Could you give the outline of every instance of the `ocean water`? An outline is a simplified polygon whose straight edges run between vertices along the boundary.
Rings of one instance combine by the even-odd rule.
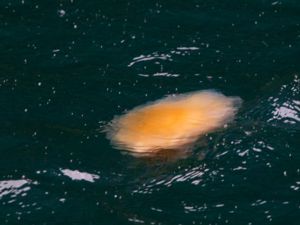
[[[221,1],[217,0],[166,1],[74,0],[0,0],[0,224],[36,224],[40,225],[65,224],[88,224],[209,224],[213,225],[300,224],[300,66],[299,62],[300,44],[300,2],[293,0],[274,1],[262,0]],[[143,103],[161,98],[166,95],[200,90],[213,89],[230,96],[238,96],[243,99],[243,104],[234,121],[225,128],[204,136],[191,155],[183,159],[139,158],[123,153],[112,146],[100,129],[115,116]]]

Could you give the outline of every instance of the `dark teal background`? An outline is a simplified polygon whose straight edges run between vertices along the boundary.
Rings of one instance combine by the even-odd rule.
[[[300,2],[291,0],[282,1],[254,0],[161,1],[67,0],[0,0],[0,224],[83,224],[87,225],[100,224],[239,224],[243,225],[278,224],[300,225],[300,77]],[[239,96],[245,101],[235,120],[228,128],[208,135],[188,158],[174,161],[150,159],[146,160],[122,154],[111,146],[104,134],[99,132],[100,127],[125,110],[172,93],[180,93],[204,89],[216,89],[227,95]],[[76,174],[75,179],[62,172],[67,169]],[[82,173],[97,175],[98,179],[90,180]],[[208,153],[204,160],[199,160],[198,152]]]

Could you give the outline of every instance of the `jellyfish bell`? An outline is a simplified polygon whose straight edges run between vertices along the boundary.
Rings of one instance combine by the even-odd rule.
[[[134,108],[121,116],[116,116],[105,129],[107,137],[116,148],[127,151],[136,156],[151,156],[174,150],[180,151],[190,149],[197,140],[202,136],[224,126],[233,119],[242,100],[238,97],[227,97],[220,93],[210,90],[187,93],[185,94],[171,95],[166,97]]]

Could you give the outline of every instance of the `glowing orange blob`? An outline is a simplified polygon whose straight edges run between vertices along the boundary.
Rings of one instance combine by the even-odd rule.
[[[180,149],[194,143],[199,137],[225,125],[228,122],[233,119],[238,107],[241,103],[241,99],[237,97],[227,97],[219,93],[212,91],[199,91],[190,93],[170,96],[164,98],[135,108],[121,116],[115,117],[106,129],[107,136],[115,147],[137,153],[155,153],[164,149]]]

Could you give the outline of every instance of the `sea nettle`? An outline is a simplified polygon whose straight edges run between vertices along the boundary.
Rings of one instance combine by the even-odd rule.
[[[189,148],[202,136],[224,126],[233,119],[241,102],[240,97],[227,97],[220,93],[209,90],[168,96],[159,100],[142,105],[132,109],[123,115],[115,117],[108,125],[105,129],[107,136],[116,148],[129,151],[133,153],[139,153],[145,155],[156,153],[166,150],[180,150]]]

